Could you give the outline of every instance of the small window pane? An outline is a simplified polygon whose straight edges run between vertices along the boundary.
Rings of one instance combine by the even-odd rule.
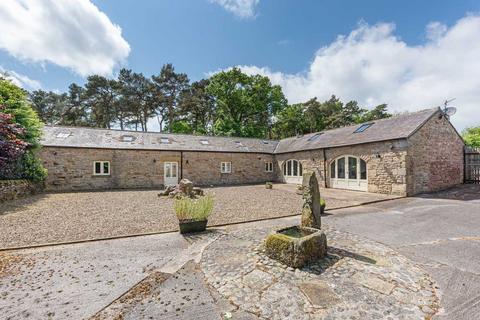
[[[351,179],[357,179],[357,158],[349,157],[348,160],[348,164],[349,168],[348,173],[348,178]]]
[[[362,159],[360,159],[360,179],[365,180],[367,179],[367,171],[366,162]]]
[[[291,176],[292,174],[292,161],[290,160],[288,161],[287,162],[287,176]]]
[[[108,162],[104,162],[103,165],[103,174],[109,174],[109,164]]]
[[[165,177],[169,178],[173,177],[171,175],[171,164],[169,163],[165,163]]]
[[[95,174],[101,174],[101,162],[95,162]]]
[[[299,176],[302,176],[303,174],[302,164],[299,162],[298,161],[299,171]]]
[[[330,172],[331,174],[331,178],[335,178],[335,174],[336,168],[335,162],[334,160],[331,164],[331,168]]]
[[[270,169],[269,167],[270,170],[268,171],[273,172],[273,162],[271,162],[269,163]]]
[[[287,162],[284,162],[283,165],[283,173],[285,177],[287,174]]]
[[[298,162],[294,160],[292,161],[293,163],[293,176],[298,176]]]
[[[172,163],[171,166],[171,177],[173,178],[177,177],[177,163]]]
[[[337,160],[337,167],[338,165],[337,172],[337,178],[341,179],[345,179],[345,158],[341,158]]]

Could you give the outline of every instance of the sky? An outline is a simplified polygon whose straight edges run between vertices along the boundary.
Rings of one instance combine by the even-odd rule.
[[[303,102],[315,96],[323,100],[334,94],[344,101],[356,100],[367,109],[386,102],[392,112],[412,111],[442,105],[444,100],[455,98],[452,104],[459,110],[451,119],[459,131],[470,126],[480,125],[480,0],[425,0],[421,1],[345,0],[137,0],[1,0],[0,5],[0,71],[8,73],[11,79],[28,90],[36,89],[65,91],[72,82],[83,84],[89,74],[99,74],[114,77],[122,66],[149,76],[158,74],[164,63],[172,63],[178,72],[186,72],[192,81],[207,77],[217,71],[239,66],[244,72],[269,76],[273,83],[281,85],[290,103]]]

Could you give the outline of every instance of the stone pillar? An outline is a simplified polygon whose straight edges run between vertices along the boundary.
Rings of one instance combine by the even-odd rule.
[[[304,201],[302,210],[301,225],[303,227],[310,227],[312,228],[321,229],[321,215],[320,196],[320,192],[317,178],[314,172],[303,173],[303,201]]]

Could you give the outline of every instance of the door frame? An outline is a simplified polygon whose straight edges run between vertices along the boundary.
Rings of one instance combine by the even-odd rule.
[[[350,190],[361,191],[368,192],[368,170],[367,161],[358,156],[350,155],[343,155],[336,158],[330,162],[329,166],[329,170],[330,188],[345,189]],[[356,158],[357,162],[356,179],[349,179],[349,158]],[[338,160],[343,158],[345,159],[344,172],[345,178],[337,178],[338,172]],[[365,162],[366,175],[366,179],[361,179],[361,161]],[[332,163],[335,163],[335,178],[332,178]]]
[[[176,186],[178,183],[178,171],[179,173],[178,162],[176,161],[168,161],[164,162],[164,185],[167,186]],[[173,173],[171,169],[172,167],[172,165],[173,163],[176,170],[174,171],[175,175],[173,177],[172,173],[170,177],[167,177],[167,166],[170,166],[170,172]],[[176,180],[175,181],[175,182],[172,181]]]

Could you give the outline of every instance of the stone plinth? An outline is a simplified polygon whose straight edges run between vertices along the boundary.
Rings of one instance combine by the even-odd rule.
[[[305,264],[325,256],[327,249],[327,242],[325,234],[321,230],[313,228],[297,226],[287,228],[278,230],[268,236],[265,242],[265,250],[267,255],[271,258],[279,261],[293,268],[300,268]]]

